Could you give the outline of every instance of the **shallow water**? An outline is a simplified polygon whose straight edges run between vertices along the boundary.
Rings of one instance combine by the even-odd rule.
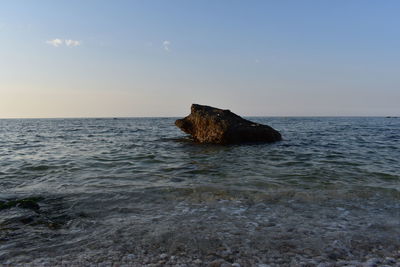
[[[284,140],[273,144],[261,144],[224,146],[195,144],[174,125],[174,118],[80,119],[0,120],[0,200],[18,199],[39,196],[40,212],[18,207],[0,210],[0,263],[23,263],[42,258],[73,257],[85,257],[90,260],[118,257],[131,253],[139,254],[146,250],[173,253],[184,251],[201,257],[222,247],[243,257],[259,257],[261,262],[268,262],[268,255],[279,254],[316,256],[323,255],[332,260],[343,258],[360,258],[372,253],[383,255],[400,249],[400,118],[315,118],[265,118],[257,117],[250,120],[270,125],[282,133]]]

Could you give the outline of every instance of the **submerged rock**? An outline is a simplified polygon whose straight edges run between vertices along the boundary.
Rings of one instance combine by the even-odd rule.
[[[228,144],[233,144],[253,142],[273,142],[282,140],[281,134],[270,126],[260,124],[244,119],[228,110],[224,110],[204,105],[192,104],[191,109],[191,114],[185,118],[176,120],[175,124],[183,131],[193,136],[195,140],[201,143]]]
[[[4,201],[0,201],[0,210],[8,209],[13,207],[17,207],[37,211],[41,208],[40,207],[37,202],[41,200],[41,198],[39,197],[31,197],[29,198],[19,199]]]

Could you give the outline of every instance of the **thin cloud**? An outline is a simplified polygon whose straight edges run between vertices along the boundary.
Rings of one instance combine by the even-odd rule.
[[[171,42],[167,40],[164,40],[162,44],[165,51],[170,51],[170,48]]]
[[[68,39],[69,40],[65,40],[65,42],[66,46],[73,47],[80,46],[81,44],[81,42],[80,41]]]
[[[63,45],[64,41],[60,39],[57,38],[57,39],[50,40],[46,41],[46,43],[55,47],[59,47],[59,46]]]
[[[68,39],[62,40],[64,39],[55,38],[57,39],[47,40],[46,42],[47,44],[55,47],[59,47],[64,45],[68,47],[76,47],[81,45],[81,42],[77,40]]]

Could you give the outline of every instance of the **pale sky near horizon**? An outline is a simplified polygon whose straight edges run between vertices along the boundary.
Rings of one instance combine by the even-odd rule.
[[[94,0],[82,1],[27,1],[2,1],[0,9],[0,118],[160,116],[182,116],[188,114],[191,103],[205,104],[230,109],[240,115],[275,116],[400,116],[400,1],[344,0],[333,1],[305,0],[299,1],[291,0],[259,1],[215,0],[187,1],[183,0],[101,1]]]

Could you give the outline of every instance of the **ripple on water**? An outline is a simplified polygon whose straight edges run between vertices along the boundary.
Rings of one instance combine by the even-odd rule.
[[[81,255],[82,251],[91,251],[99,255],[112,251],[121,253],[128,250],[139,254],[141,248],[169,251],[186,250],[193,253],[226,246],[233,250],[243,251],[249,258],[271,252],[318,255],[336,255],[350,257],[339,253],[338,245],[355,257],[360,257],[380,246],[387,251],[400,246],[399,233],[400,174],[399,145],[400,120],[386,120],[382,118],[251,118],[257,122],[269,124],[283,133],[284,141],[272,144],[219,146],[197,144],[174,127],[174,118],[151,118],[147,119],[120,119],[0,120],[0,197],[20,197],[41,196],[40,212],[14,207],[0,213],[0,262],[27,254],[27,260],[51,255]]]

